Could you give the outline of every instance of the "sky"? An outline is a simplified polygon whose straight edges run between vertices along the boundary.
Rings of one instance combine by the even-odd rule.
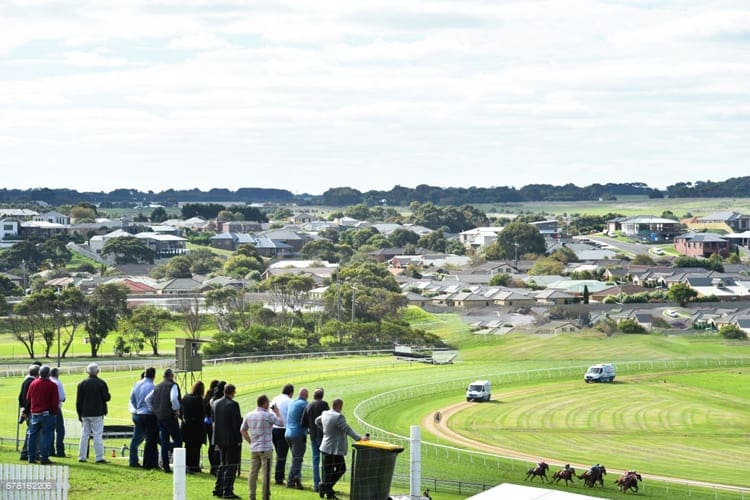
[[[322,194],[327,188],[347,186],[363,191],[404,186],[472,187],[644,182],[653,187],[750,175],[750,5],[749,1],[623,0],[484,1],[480,0],[223,0],[99,0],[89,1],[0,0],[0,187],[21,189],[41,187],[102,191],[124,188],[148,190],[260,187],[288,189],[294,193]]]

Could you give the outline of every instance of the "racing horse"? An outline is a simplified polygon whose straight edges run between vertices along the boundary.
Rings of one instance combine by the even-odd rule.
[[[572,484],[576,476],[574,468],[567,467],[567,468],[559,470],[554,473],[550,482],[556,484],[561,480],[565,480],[565,484],[567,487],[569,480]]]
[[[617,484],[620,491],[624,493],[631,490],[637,493],[638,491],[638,482],[643,480],[640,474],[633,470],[630,470],[623,474],[619,479],[614,482]]]
[[[585,486],[592,488],[596,485],[597,481],[604,488],[604,480],[603,478],[606,474],[606,469],[603,465],[597,464],[590,469],[585,472],[578,478],[584,481]]]
[[[536,476],[542,478],[546,481],[548,479],[545,472],[549,469],[549,465],[546,462],[542,461],[537,464],[537,465],[533,467],[528,469],[526,476],[524,480],[531,478],[532,481]]]

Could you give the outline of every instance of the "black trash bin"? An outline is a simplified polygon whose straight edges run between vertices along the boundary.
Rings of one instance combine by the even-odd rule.
[[[388,498],[396,460],[398,454],[404,451],[403,447],[380,441],[367,440],[353,443],[350,500],[384,500]]]

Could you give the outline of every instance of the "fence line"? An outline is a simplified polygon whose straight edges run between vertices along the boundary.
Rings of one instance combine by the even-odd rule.
[[[366,418],[374,410],[412,399],[421,399],[432,395],[465,388],[473,379],[467,379],[439,381],[407,387],[402,387],[378,394],[362,401],[354,408],[353,413],[360,426],[374,437],[392,441],[408,450],[411,437],[386,430],[368,422]],[[423,457],[431,455],[447,460],[464,461],[468,460],[470,464],[480,464],[485,467],[491,467],[504,473],[526,470],[528,460],[483,452],[458,448],[453,446],[422,441]],[[693,369],[750,365],[750,360],[740,358],[736,359],[659,360],[617,362],[617,369],[619,374],[635,373],[665,369]],[[551,368],[490,374],[485,377],[498,385],[504,382],[522,382],[560,379],[572,376],[581,376],[587,365]],[[670,484],[680,484],[689,488],[692,497],[693,487],[700,488],[694,484],[678,480],[671,481],[649,480],[650,488],[665,488],[667,492]],[[713,498],[718,498],[718,491],[729,491],[741,494],[743,499],[746,493],[750,493],[750,489],[728,485],[719,486],[705,486],[714,492]],[[397,466],[400,473],[406,473],[403,468]]]

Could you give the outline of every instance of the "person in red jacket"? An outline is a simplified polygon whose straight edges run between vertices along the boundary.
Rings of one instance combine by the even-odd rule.
[[[27,398],[29,402],[31,419],[29,429],[28,447],[29,451],[29,463],[36,463],[36,450],[40,450],[41,464],[50,464],[49,455],[53,439],[57,413],[59,409],[59,392],[56,384],[50,380],[50,366],[42,366],[39,371],[39,377],[30,384],[27,394]],[[41,444],[37,443],[37,438],[41,434]]]

